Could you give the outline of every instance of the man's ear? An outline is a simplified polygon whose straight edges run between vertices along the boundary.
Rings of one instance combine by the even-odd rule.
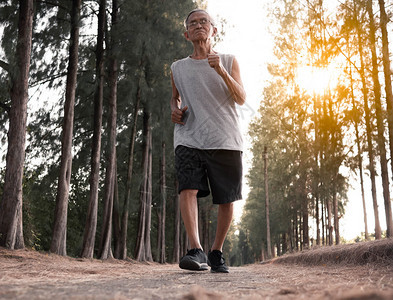
[[[218,30],[216,26],[215,28],[213,25],[213,31],[212,35],[213,37],[217,35]]]
[[[189,39],[188,31],[185,31],[184,34],[185,37],[188,41]]]

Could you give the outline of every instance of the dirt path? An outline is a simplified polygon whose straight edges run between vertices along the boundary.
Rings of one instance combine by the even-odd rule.
[[[393,299],[393,267],[369,265],[340,267],[336,265],[325,265],[308,267],[291,264],[258,264],[241,267],[230,267],[230,274],[213,274],[209,272],[189,272],[179,269],[177,265],[144,264],[127,261],[108,260],[108,261],[76,259],[45,254],[24,250],[10,251],[3,248],[0,251],[0,299]]]

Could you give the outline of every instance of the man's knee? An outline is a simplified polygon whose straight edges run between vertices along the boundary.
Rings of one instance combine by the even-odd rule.
[[[185,189],[180,192],[180,198],[181,200],[185,199],[183,200],[190,199],[195,199],[197,196],[198,190],[190,189]]]
[[[233,206],[234,206],[233,202],[228,203],[220,204],[219,203],[219,208],[221,208],[223,210],[228,211],[233,210]]]

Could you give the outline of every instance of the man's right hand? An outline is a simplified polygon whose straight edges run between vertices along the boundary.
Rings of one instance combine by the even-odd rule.
[[[184,125],[183,119],[188,108],[187,106],[186,106],[181,109],[177,108],[174,109],[171,114],[171,118],[172,122],[177,124]]]

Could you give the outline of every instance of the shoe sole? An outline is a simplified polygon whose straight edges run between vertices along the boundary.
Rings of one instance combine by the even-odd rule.
[[[211,269],[211,273],[229,273],[229,270],[215,270]]]
[[[203,271],[208,270],[208,265],[205,263],[199,263],[195,261],[189,260],[184,260],[180,262],[179,267],[182,269],[197,271]]]
[[[219,268],[215,270],[212,269],[214,268],[211,268],[211,273],[229,273],[229,270],[227,269],[222,269],[220,270]],[[208,266],[212,267],[209,259],[207,261]]]

